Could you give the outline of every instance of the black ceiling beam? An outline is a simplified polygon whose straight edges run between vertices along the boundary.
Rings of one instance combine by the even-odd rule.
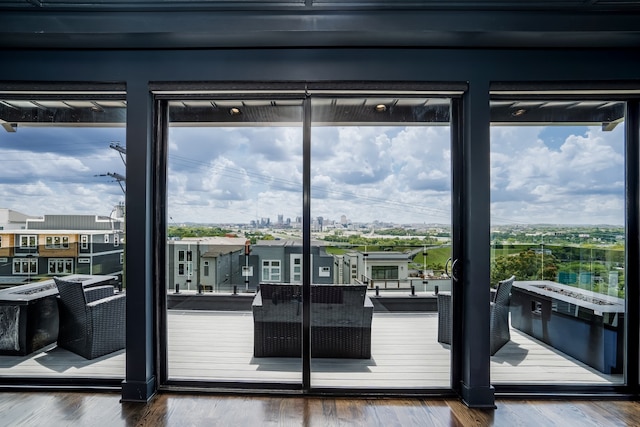
[[[640,9],[637,2],[630,7],[621,6],[617,9],[576,7],[558,10],[545,3],[549,10],[490,10],[479,7],[422,9],[416,7],[391,9],[379,6],[375,8],[311,8],[307,7],[272,9],[218,9],[134,10],[116,11],[86,8],[78,10],[25,10],[0,7],[0,48],[81,49],[156,49],[270,47],[469,47],[505,48],[637,48],[640,44]]]

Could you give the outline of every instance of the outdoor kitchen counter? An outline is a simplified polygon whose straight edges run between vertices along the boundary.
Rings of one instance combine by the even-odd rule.
[[[42,281],[0,290],[0,355],[26,355],[56,341],[58,334],[58,325],[59,321],[57,300],[58,290],[53,280]]]
[[[513,283],[510,307],[512,327],[522,331],[563,352],[607,374],[622,372],[624,333],[624,299],[594,292],[550,281],[517,281]]]
[[[582,308],[594,311],[596,313],[623,313],[625,304],[623,299],[613,296],[597,293],[572,286],[566,285],[551,281],[546,280],[544,281],[515,281],[513,287],[529,291],[533,293],[552,298],[570,304],[576,305]]]

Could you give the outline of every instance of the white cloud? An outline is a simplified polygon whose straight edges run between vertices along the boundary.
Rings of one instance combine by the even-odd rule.
[[[450,222],[451,172],[450,130],[448,126],[414,126],[398,127],[366,126],[313,127],[312,132],[312,215],[337,220],[344,214],[353,221],[426,222]],[[554,223],[599,223],[622,224],[624,219],[624,126],[605,132],[596,127],[501,127],[491,128],[491,177],[492,217],[495,222]],[[293,219],[302,212],[302,131],[300,127],[265,127],[228,128],[171,128],[169,144],[169,215],[177,222],[243,222],[268,216],[274,222],[278,215]],[[63,213],[109,214],[112,206],[124,199],[120,186],[112,178],[98,175],[108,172],[125,173],[119,154],[107,146],[109,141],[124,140],[124,129],[67,129],[63,131],[38,128],[0,135],[0,205],[32,215]]]
[[[611,132],[605,132],[595,127],[587,128],[566,128],[580,133],[568,133],[557,148],[540,137],[547,128],[539,127],[492,128],[491,161],[492,185],[492,216],[496,222],[546,223],[599,223],[622,224],[624,220],[623,202],[624,196],[624,157],[622,153],[624,143],[622,126]]]

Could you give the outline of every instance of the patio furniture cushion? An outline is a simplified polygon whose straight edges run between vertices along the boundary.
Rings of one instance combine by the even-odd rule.
[[[311,286],[311,357],[344,358],[371,358],[371,324],[374,305],[366,295],[366,285],[346,285],[316,284]],[[302,342],[302,311],[301,284],[268,284],[262,283],[253,303],[254,329],[254,357],[300,357]]]
[[[114,294],[114,286],[108,285],[85,288],[80,281],[70,281],[54,278],[60,297],[59,301],[60,321],[58,340],[58,346],[71,351],[87,359],[92,359],[125,348],[125,294]]]

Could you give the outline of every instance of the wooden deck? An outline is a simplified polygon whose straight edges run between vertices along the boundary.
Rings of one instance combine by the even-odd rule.
[[[445,388],[449,386],[450,370],[450,347],[437,342],[437,313],[375,313],[372,326],[372,358],[368,360],[348,359],[313,359],[312,364],[312,385],[316,387],[385,388]],[[171,311],[168,318],[169,373],[170,379],[216,381],[282,383],[299,383],[301,379],[301,361],[294,358],[253,358],[253,321],[251,312]],[[623,379],[621,375],[605,375],[513,329],[510,341],[491,360],[492,383],[545,384],[620,384]],[[125,350],[93,360],[87,360],[66,350],[52,346],[43,351],[26,356],[0,356],[0,377],[46,378],[51,377],[88,378],[124,378],[125,366]]]

